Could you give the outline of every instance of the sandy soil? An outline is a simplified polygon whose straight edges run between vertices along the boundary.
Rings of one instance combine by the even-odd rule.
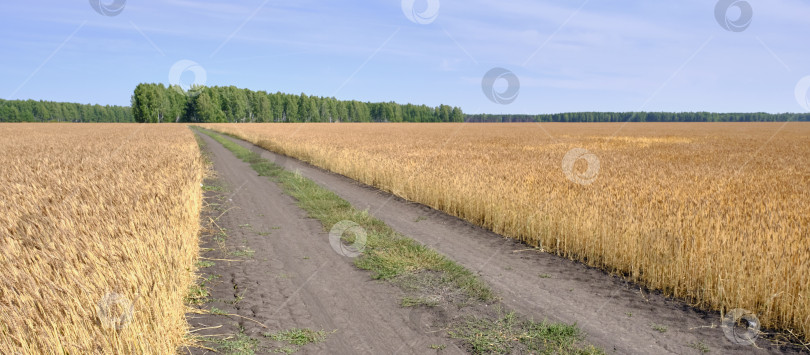
[[[598,270],[549,254],[528,250],[526,246],[425,206],[407,201],[339,175],[328,172],[291,158],[282,157],[243,141],[234,140],[243,146],[261,153],[267,159],[283,165],[287,170],[298,170],[304,176],[333,191],[359,209],[365,209],[401,233],[432,247],[470,269],[475,271],[501,295],[506,306],[534,319],[577,323],[588,335],[588,341],[604,348],[608,353],[629,354],[700,354],[691,344],[702,342],[715,354],[751,354],[796,353],[796,349],[780,349],[760,337],[755,346],[736,345],[728,340],[720,327],[720,313],[698,311],[679,301],[666,298]],[[347,260],[336,258],[324,242],[325,236],[317,222],[305,220],[289,198],[282,196],[278,189],[247,173],[245,164],[229,157],[218,144],[211,144],[217,156],[216,167],[223,177],[238,185],[247,183],[234,197],[235,204],[241,208],[232,212],[235,224],[251,223],[263,228],[279,224],[283,228],[268,240],[256,240],[272,261],[247,263],[235,282],[263,295],[257,305],[242,305],[239,313],[266,319],[274,327],[305,326],[342,330],[329,343],[337,353],[358,349],[380,353],[389,353],[420,334],[427,336],[435,333],[408,329],[408,312],[381,300],[388,291],[352,267]],[[283,273],[295,276],[287,280],[263,279]],[[302,286],[300,294],[290,294]],[[410,318],[422,317],[411,312]],[[311,260],[300,260],[304,256],[310,256]],[[313,274],[314,281],[305,282]]]

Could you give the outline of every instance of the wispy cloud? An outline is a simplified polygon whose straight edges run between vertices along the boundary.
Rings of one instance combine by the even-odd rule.
[[[408,21],[397,2],[303,0],[290,2],[243,0],[227,2],[179,0],[155,1],[129,1],[121,14],[112,18],[99,15],[85,2],[37,0],[30,2],[7,2],[0,5],[0,33],[0,92],[12,92],[83,21],[86,25],[30,78],[15,96],[70,101],[128,104],[133,85],[143,81],[166,81],[169,68],[177,60],[192,59],[206,68],[210,84],[234,85],[253,89],[330,95],[345,82],[339,93],[343,98],[459,105],[468,110],[529,113],[608,109],[633,110],[651,96],[647,110],[783,111],[799,110],[791,93],[796,82],[810,71],[810,48],[803,45],[810,26],[810,4],[800,0],[751,1],[755,14],[751,27],[740,33],[725,32],[714,20],[714,1],[686,0],[672,3],[632,0],[615,3],[581,0],[493,0],[443,1],[437,21],[425,26]],[[490,104],[480,90],[481,75],[496,65],[515,71],[522,83],[519,99],[507,106]],[[714,35],[714,39],[688,62],[700,45]],[[396,28],[402,29],[380,49],[380,45]]]

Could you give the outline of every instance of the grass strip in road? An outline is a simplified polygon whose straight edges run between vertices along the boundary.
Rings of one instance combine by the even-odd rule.
[[[581,343],[586,337],[577,326],[559,323],[537,322],[529,320],[520,320],[513,311],[495,319],[472,317],[455,325],[449,332],[451,338],[460,339],[466,342],[469,351],[474,354],[507,354],[528,352],[534,354],[605,355],[604,351],[592,345],[585,345]]]
[[[419,274],[421,272],[441,272],[441,282],[445,285],[451,286],[464,293],[470,300],[487,302],[495,299],[493,291],[470,271],[432,249],[398,233],[381,221],[371,216],[367,212],[355,209],[349,203],[332,192],[297,174],[287,171],[257,154],[218,134],[207,130],[200,130],[232,152],[236,157],[248,163],[259,175],[268,177],[280,184],[284,191],[296,199],[300,207],[308,212],[309,216],[320,221],[326,229],[330,229],[336,224],[343,221],[354,222],[365,230],[367,238],[363,254],[355,260],[355,265],[360,268],[371,271],[374,279],[391,280],[398,276]],[[355,235],[343,236],[346,242],[353,243]]]

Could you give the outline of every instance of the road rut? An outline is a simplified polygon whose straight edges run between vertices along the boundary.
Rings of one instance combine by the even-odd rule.
[[[213,213],[218,226],[227,232],[227,252],[221,250],[214,241],[204,239],[204,247],[213,248],[202,255],[217,264],[200,270],[205,274],[222,276],[211,282],[211,296],[214,300],[203,307],[207,309],[215,307],[225,312],[241,316],[204,315],[190,314],[188,318],[195,335],[235,334],[241,330],[247,335],[264,342],[262,333],[294,328],[323,329],[329,334],[325,342],[303,346],[299,353],[359,354],[436,353],[428,347],[432,344],[446,344],[443,354],[463,353],[450,340],[437,336],[425,335],[410,318],[412,312],[399,306],[400,290],[389,284],[372,280],[367,272],[357,269],[349,258],[337,254],[330,246],[327,234],[319,222],[309,218],[277,184],[258,174],[249,166],[208,136],[199,134],[206,144],[220,183],[226,186]],[[252,256],[234,256],[234,252],[252,250]],[[192,349],[196,353],[208,353],[203,349]],[[260,353],[269,352],[266,347]]]

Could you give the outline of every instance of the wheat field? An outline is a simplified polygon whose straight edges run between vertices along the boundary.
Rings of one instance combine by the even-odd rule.
[[[525,124],[209,124],[203,126],[233,135],[440,210],[559,255],[584,262],[686,300],[700,308],[726,311],[740,307],[753,312],[763,325],[810,336],[810,173],[810,123],[645,123]]]
[[[175,353],[188,333],[183,299],[193,281],[192,266],[198,254],[199,214],[202,202],[201,187],[204,166],[193,134],[184,125],[86,124],[0,124],[0,274],[0,316],[0,354],[43,354],[128,353],[161,354]]]

